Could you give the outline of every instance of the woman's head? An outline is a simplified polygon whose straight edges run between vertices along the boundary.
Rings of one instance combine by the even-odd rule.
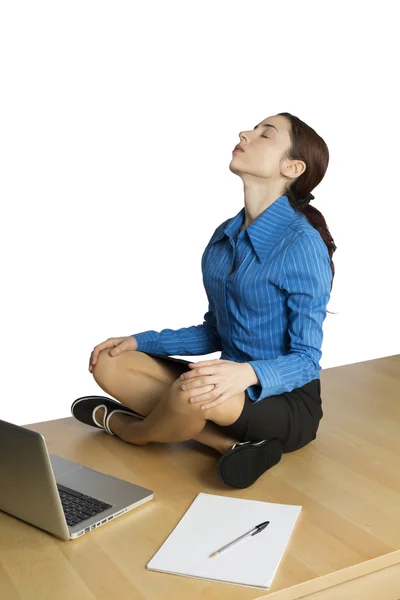
[[[240,132],[240,146],[244,151],[234,152],[229,169],[242,178],[245,188],[256,187],[269,204],[283,195],[287,195],[291,206],[304,214],[311,225],[318,230],[329,251],[332,274],[331,290],[335,272],[332,256],[336,247],[323,216],[311,203],[302,207],[300,202],[318,185],[325,175],[329,161],[329,152],[325,141],[309,126],[297,117],[285,112],[266,118],[255,126],[253,130]]]
[[[301,176],[307,167],[305,161],[293,159],[289,157],[292,142],[290,134],[291,124],[287,117],[276,115],[265,119],[255,126],[253,130],[240,132],[240,146],[244,152],[235,152],[230,165],[230,169],[242,178],[245,186],[257,186],[266,204],[268,205],[282,195],[287,184],[291,184],[297,178]]]

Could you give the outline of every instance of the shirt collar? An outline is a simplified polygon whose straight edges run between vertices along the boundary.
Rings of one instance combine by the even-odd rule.
[[[286,194],[276,200],[255,219],[245,230],[259,259],[262,260],[272,249],[283,236],[288,226],[292,221],[296,215],[296,211],[291,205]],[[226,235],[231,239],[235,237],[243,223],[245,218],[245,207],[243,207],[236,216],[229,220],[219,233],[213,238],[213,243],[221,239]]]

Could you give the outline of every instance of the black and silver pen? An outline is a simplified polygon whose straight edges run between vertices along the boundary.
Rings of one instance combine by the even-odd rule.
[[[228,544],[224,546],[210,555],[209,558],[211,558],[219,554],[235,545],[239,542],[247,538],[255,535],[259,533],[269,525],[270,521],[266,521],[256,526],[251,530]]]

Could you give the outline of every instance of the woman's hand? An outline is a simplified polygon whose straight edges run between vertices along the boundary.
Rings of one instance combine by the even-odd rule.
[[[92,372],[93,371],[93,367],[96,363],[99,355],[101,351],[107,348],[111,348],[109,355],[112,356],[117,356],[123,352],[130,350],[137,350],[137,342],[134,336],[126,336],[124,337],[118,337],[110,338],[94,347],[93,351],[91,353],[89,363],[89,371]]]
[[[229,399],[243,391],[250,385],[249,382],[254,376],[254,372],[251,366],[247,363],[238,363],[233,361],[217,359],[209,361],[201,361],[197,363],[191,363],[188,365],[191,370],[184,373],[180,376],[182,380],[182,389],[193,390],[191,397],[191,401],[198,402],[208,402],[200,407],[205,409],[220,405]],[[211,384],[215,384],[214,389],[206,393],[196,395],[196,389]]]

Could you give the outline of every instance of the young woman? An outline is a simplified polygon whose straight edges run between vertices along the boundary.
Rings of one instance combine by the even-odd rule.
[[[122,403],[100,396],[78,398],[72,405],[72,414],[82,421],[135,444],[182,441],[193,438],[216,449],[222,454],[217,467],[220,480],[233,487],[248,487],[267,470],[279,462],[283,452],[293,452],[314,440],[323,414],[319,373],[323,330],[334,274],[332,256],[336,248],[321,212],[308,204],[314,197],[310,193],[324,177],[329,161],[329,152],[325,142],[312,128],[291,113],[281,113],[263,120],[251,130],[241,132],[229,168],[242,179],[244,187],[244,208],[216,228],[202,256],[203,280],[209,303],[203,324],[175,330],[145,331],[123,338],[110,338],[93,349],[89,365],[99,385]],[[201,355],[221,351],[220,359],[191,363],[170,355]]]

